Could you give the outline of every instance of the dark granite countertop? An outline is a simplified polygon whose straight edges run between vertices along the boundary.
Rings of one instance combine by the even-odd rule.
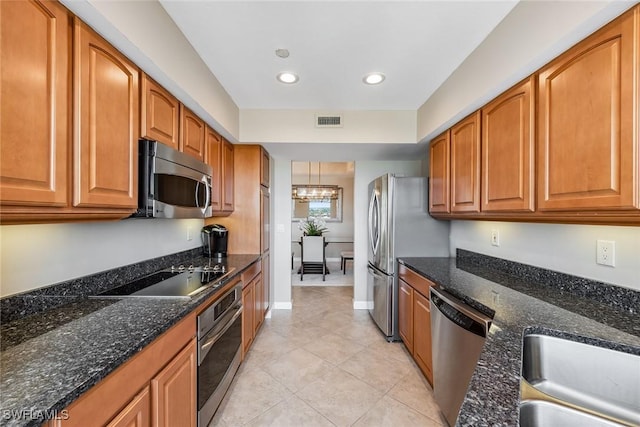
[[[566,286],[568,275],[559,274],[542,277],[525,268],[516,274],[507,274],[488,259],[466,261],[459,253],[457,258],[400,258],[398,261],[439,285],[453,295],[478,308],[494,310],[495,316],[470,384],[457,422],[458,426],[518,426],[519,387],[520,383],[522,336],[529,333],[544,333],[640,354],[640,324],[638,298],[640,293],[606,284],[599,284],[601,293],[613,293],[618,292],[623,295],[608,295],[599,299],[578,291],[580,286]],[[617,298],[626,302],[621,305],[615,302]],[[598,286],[591,286],[597,291]]]
[[[220,290],[227,283],[260,258],[260,255],[230,255],[226,260],[227,268],[234,267],[236,272],[223,282],[188,299],[142,298],[107,299],[54,295],[55,291],[42,292],[20,296],[21,300],[29,297],[32,304],[49,305],[48,298],[67,298],[69,302],[47,310],[10,321],[3,321],[0,329],[2,346],[0,354],[0,426],[33,426],[42,424],[45,412],[61,411],[85,392]],[[208,263],[208,258],[196,257],[191,259],[194,266]],[[95,289],[104,288],[97,283]]]

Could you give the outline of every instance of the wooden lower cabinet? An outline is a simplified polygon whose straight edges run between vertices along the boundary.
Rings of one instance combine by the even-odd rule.
[[[107,424],[107,427],[144,427],[151,426],[151,419],[150,415],[151,411],[151,397],[149,391],[149,387],[145,387],[112,421]]]
[[[242,321],[242,337],[243,359],[249,350],[263,322],[264,318],[263,300],[264,296],[262,265],[262,261],[257,261],[242,273],[243,288],[242,293],[243,310]]]
[[[253,333],[255,338],[259,329],[262,325],[264,318],[264,313],[262,308],[263,304],[263,298],[264,292],[262,280],[262,274],[259,274],[254,280],[253,287],[254,285],[254,312],[253,321],[254,329]]]
[[[184,426],[195,426],[197,422],[196,412],[197,408],[197,398],[196,394],[197,386],[197,344],[194,340],[184,349],[151,381],[152,395],[152,413],[153,425],[159,427]]]
[[[399,332],[402,340],[427,379],[433,385],[432,358],[431,327],[429,289],[434,283],[412,271],[403,265],[399,266]]]
[[[197,406],[196,399],[197,386],[196,375],[197,364],[196,357],[196,313],[193,312],[146,347],[71,404],[65,411],[65,419],[57,420],[52,424],[58,427],[81,427],[97,425],[122,426],[174,426],[195,427]]]
[[[429,299],[418,292],[414,292],[413,309],[414,331],[413,354],[415,360],[431,384],[433,383],[432,362],[431,328],[430,307],[430,303]]]
[[[252,282],[244,287],[242,291],[243,314],[242,315],[242,338],[243,356],[247,353],[253,341],[254,335],[254,321],[255,291],[254,283]]]
[[[413,328],[414,324],[413,313],[413,300],[414,292],[412,287],[403,280],[399,279],[398,297],[399,309],[398,308],[399,316],[399,333],[402,340],[411,354],[413,354],[413,348],[414,344],[413,339],[414,332]]]

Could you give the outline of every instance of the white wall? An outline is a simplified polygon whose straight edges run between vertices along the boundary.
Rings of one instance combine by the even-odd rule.
[[[273,244],[270,251],[272,262],[274,300],[273,309],[291,309],[291,260],[290,256],[291,250],[291,160],[284,158],[272,158],[271,166],[273,179],[271,183],[271,202],[273,210],[272,215]]]
[[[451,255],[455,257],[455,248],[461,248],[493,256],[617,285],[640,290],[640,227],[627,227],[582,225],[536,224],[478,221],[451,221],[450,246]],[[615,268],[596,264],[596,240],[615,240]],[[497,229],[499,233],[500,247],[491,246],[490,239],[492,229]]]
[[[345,111],[329,112],[310,110],[253,110],[243,109],[240,113],[240,140],[261,143],[277,142],[282,143],[394,143],[416,143],[417,112],[413,110],[407,111]],[[319,128],[315,126],[315,113],[326,114],[343,114],[343,127],[335,128]]]
[[[402,174],[406,176],[421,176],[422,164],[421,160],[413,161],[355,161],[354,193],[354,309],[364,309],[368,308],[367,297],[367,240],[368,190],[368,186],[371,181],[379,176],[388,173]]]
[[[128,219],[114,222],[77,223],[71,224],[13,225],[0,225],[0,298],[29,290],[161,256],[194,248],[201,246],[200,233],[204,221],[200,219],[179,220],[163,219]],[[188,231],[193,240],[187,241]]]
[[[354,177],[322,176],[322,185],[337,185],[343,188],[342,213],[342,222],[326,222],[326,227],[329,231],[324,235],[328,237],[346,237],[353,238],[354,230],[354,211],[353,207],[354,195]],[[326,254],[327,258],[340,258],[340,251],[347,250],[352,250],[352,244],[337,244],[332,243],[326,247]],[[299,230],[299,221],[291,222],[292,241],[299,241],[303,231]],[[306,184],[308,180],[306,176],[302,177],[296,181],[295,175],[291,184]],[[296,243],[292,243],[292,251],[295,252],[295,257],[300,257],[300,245]]]

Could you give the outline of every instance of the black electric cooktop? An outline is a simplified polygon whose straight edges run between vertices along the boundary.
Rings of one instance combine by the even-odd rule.
[[[214,266],[196,267],[192,266],[188,267],[181,266],[159,271],[134,281],[98,294],[96,297],[106,297],[121,298],[125,297],[188,298],[195,295],[203,290],[216,285],[231,274],[235,269],[228,269],[221,263]]]

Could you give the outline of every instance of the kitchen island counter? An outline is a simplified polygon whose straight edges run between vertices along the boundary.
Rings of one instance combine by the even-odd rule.
[[[457,426],[518,426],[518,413],[522,342],[522,335],[539,332],[557,336],[573,336],[577,341],[590,342],[596,341],[601,345],[640,354],[640,322],[638,318],[640,292],[553,272],[540,275],[537,268],[515,263],[518,274],[502,268],[503,260],[459,250],[457,258],[398,258],[399,262],[434,282],[451,294],[478,308],[494,310],[495,316],[459,414]],[[592,297],[598,288],[609,296],[599,298]]]
[[[214,287],[210,287],[190,298],[125,298],[121,299],[80,297],[69,294],[59,295],[38,293],[20,297],[30,299],[31,304],[51,305],[50,299],[67,299],[68,303],[1,324],[0,380],[0,426],[32,426],[39,425],[58,411],[58,415],[75,400],[169,329],[210,299],[249,266],[260,259],[260,255],[230,255],[225,261],[228,268],[235,268],[234,273]],[[208,258],[195,257],[190,260],[195,265],[207,264]]]

